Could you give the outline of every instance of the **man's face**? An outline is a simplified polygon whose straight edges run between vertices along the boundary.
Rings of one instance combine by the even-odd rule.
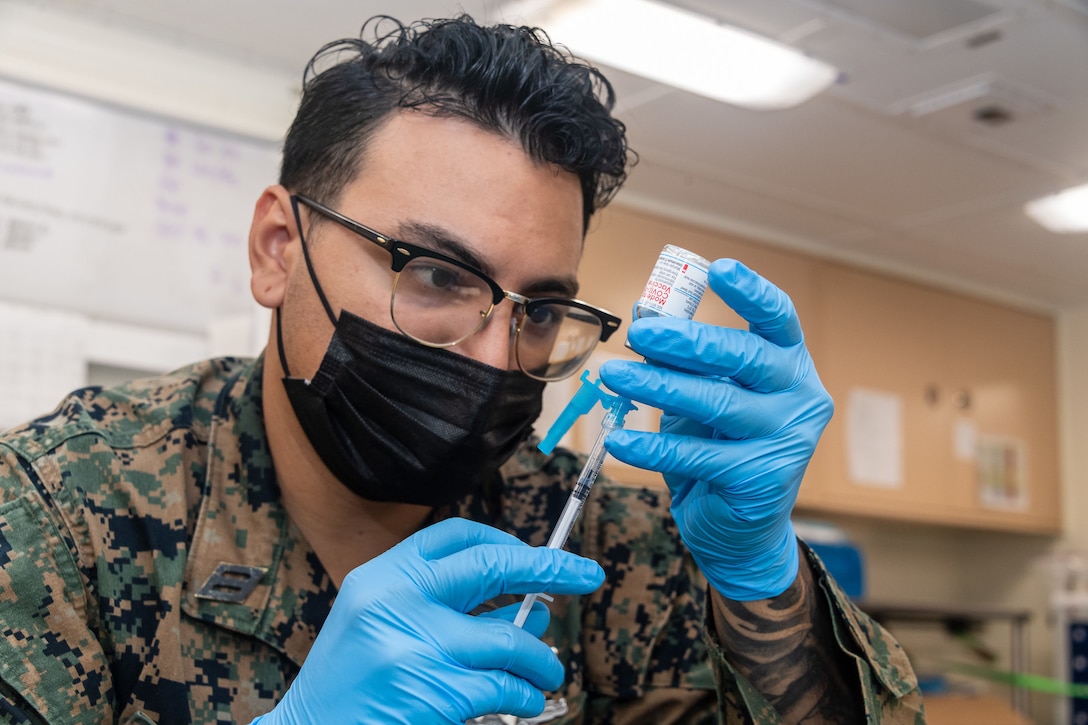
[[[346,187],[338,200],[317,199],[378,232],[461,259],[489,275],[504,289],[530,296],[573,296],[576,291],[575,277],[582,247],[582,192],[576,175],[530,161],[519,145],[460,119],[437,118],[414,112],[400,112],[373,135],[355,181]],[[348,311],[393,330],[389,304],[393,279],[389,252],[332,222],[322,221],[308,233],[313,212],[301,206],[303,224],[315,272],[334,312]],[[333,331],[298,253],[294,254],[285,301],[284,342],[293,374],[309,377],[316,371]],[[496,307],[484,329],[450,349],[496,367],[516,368],[509,329],[513,303],[505,301]]]

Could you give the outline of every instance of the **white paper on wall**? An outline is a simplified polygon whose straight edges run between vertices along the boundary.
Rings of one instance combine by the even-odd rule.
[[[963,418],[956,422],[954,430],[954,451],[957,460],[969,462],[976,460],[978,434],[976,425],[972,419]]]
[[[855,388],[849,392],[846,414],[846,445],[849,476],[854,483],[885,488],[897,488],[903,486],[903,403],[901,397],[890,393]]]

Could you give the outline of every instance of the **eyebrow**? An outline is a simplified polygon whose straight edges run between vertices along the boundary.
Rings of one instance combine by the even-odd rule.
[[[495,275],[494,266],[476,254],[463,239],[443,228],[436,225],[417,222],[407,222],[400,225],[399,232],[405,240],[440,252],[476,269],[493,279]],[[530,297],[537,295],[557,296],[574,298],[580,285],[574,277],[552,277],[535,280],[526,288],[512,291]]]

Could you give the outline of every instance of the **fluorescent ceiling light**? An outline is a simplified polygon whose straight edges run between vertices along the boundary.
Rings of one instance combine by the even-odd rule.
[[[1031,201],[1025,207],[1025,212],[1035,221],[1050,231],[1057,233],[1069,233],[1088,232],[1088,184],[1068,188],[1056,194]]]
[[[580,57],[734,105],[758,109],[780,109],[795,106],[827,88],[838,77],[838,71],[830,65],[814,60],[787,46],[691,12],[649,0],[523,0],[503,9],[508,21],[542,27],[556,43],[567,46]]]

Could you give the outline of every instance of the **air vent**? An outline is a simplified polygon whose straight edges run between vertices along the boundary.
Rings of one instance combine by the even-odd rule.
[[[977,122],[990,127],[997,127],[1005,125],[1015,120],[1016,114],[1011,109],[999,104],[986,104],[975,109],[972,113],[972,118]]]
[[[939,125],[947,129],[959,131],[1000,128],[1019,121],[1053,111],[1053,104],[1036,93],[991,74],[987,74],[906,101],[902,107],[906,113],[928,124]]]

